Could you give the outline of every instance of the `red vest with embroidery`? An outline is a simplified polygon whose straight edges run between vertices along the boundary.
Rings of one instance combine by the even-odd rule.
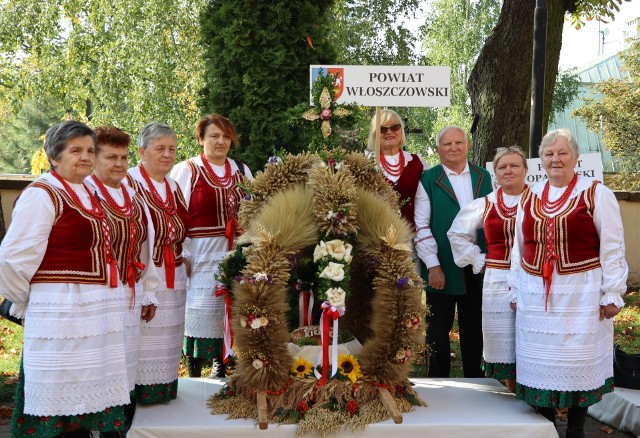
[[[147,228],[148,224],[141,198],[132,194],[131,199],[134,211],[132,215],[129,219],[119,211],[110,206],[108,203],[101,198],[101,203],[107,214],[111,235],[111,252],[117,262],[118,272],[120,278],[123,284],[127,284],[128,277],[127,277],[130,259],[136,262],[140,262],[140,257],[142,244],[147,238]],[[135,281],[138,282],[141,277],[141,269],[135,268]],[[127,187],[123,185],[121,190],[127,190]],[[132,226],[133,224],[134,236],[132,236]]]
[[[593,220],[595,190],[598,182],[594,181],[592,185],[577,196],[569,200],[565,209],[552,218],[547,217],[542,211],[540,198],[532,192],[527,198],[523,198],[524,217],[522,227],[524,242],[524,252],[521,263],[523,269],[531,275],[542,276],[542,268],[545,256],[547,240],[546,230],[549,221],[554,221],[555,230],[553,243],[557,259],[555,263],[555,271],[561,275],[566,275],[595,269],[601,267],[599,258],[600,242]]]
[[[190,160],[186,162],[192,171],[191,186],[192,190],[189,205],[190,218],[187,233],[187,237],[214,237],[225,236],[227,221],[231,219],[236,219],[240,204],[244,194],[238,185],[242,180],[241,172],[235,172],[232,177],[233,181],[230,187],[224,188],[217,185],[211,178],[204,167],[196,165]]]
[[[70,196],[63,190],[52,185],[47,181],[38,181],[29,186],[45,190],[51,198],[55,209],[55,220],[50,232],[46,251],[43,260],[32,278],[30,283],[54,283],[107,284],[105,244],[101,221],[91,216],[74,205]]]
[[[488,196],[485,199],[485,209],[483,215],[484,232],[487,249],[485,265],[489,268],[500,269],[510,269],[510,262],[511,252],[514,240],[515,228],[515,217],[510,218],[502,216],[498,210],[497,205],[491,202]]]
[[[402,217],[415,228],[414,218],[415,200],[415,196],[420,178],[424,169],[423,165],[419,158],[416,154],[412,154],[412,159],[405,167],[400,177],[395,184],[392,184],[393,189],[399,194],[399,200],[402,206],[400,209]]]
[[[143,183],[128,175],[127,176],[129,183],[144,200],[148,206],[155,232],[155,238],[152,257],[154,264],[158,267],[162,266],[163,262],[163,253],[165,245],[169,245],[175,257],[175,267],[182,266],[182,244],[186,236],[186,231],[189,221],[189,216],[183,194],[178,186],[173,193],[176,204],[177,210],[176,214],[170,215],[166,214],[162,207],[156,203],[155,199],[151,193]]]

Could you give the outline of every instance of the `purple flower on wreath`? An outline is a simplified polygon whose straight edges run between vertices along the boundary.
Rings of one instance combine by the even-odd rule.
[[[328,120],[332,117],[332,113],[330,109],[328,108],[326,108],[322,110],[320,114],[320,118],[323,120]]]
[[[408,284],[409,284],[410,280],[408,277],[401,277],[396,280],[396,288],[400,289],[404,287]]]
[[[247,200],[251,200],[251,196],[248,192],[246,195],[245,193],[244,199]]]
[[[274,165],[275,164],[279,163],[281,161],[280,157],[276,156],[270,156],[268,160],[268,164]]]
[[[243,276],[239,275],[236,275],[234,278],[235,281],[240,282],[243,280]]]

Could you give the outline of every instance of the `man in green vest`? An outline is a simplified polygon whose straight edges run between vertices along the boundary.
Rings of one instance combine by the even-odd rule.
[[[465,377],[484,377],[481,365],[483,342],[481,319],[482,287],[482,274],[473,274],[472,267],[458,268],[454,262],[447,233],[457,213],[474,199],[485,196],[492,191],[490,174],[484,169],[468,162],[467,157],[469,143],[465,131],[458,126],[446,126],[436,136],[437,150],[441,164],[423,172],[415,198],[416,250],[421,260],[422,274],[426,287],[427,302],[430,308],[427,331],[427,343],[431,348],[428,370],[428,377],[449,377],[451,360],[449,336],[457,307],[463,370]],[[483,233],[479,233],[477,238],[480,246],[485,250]]]

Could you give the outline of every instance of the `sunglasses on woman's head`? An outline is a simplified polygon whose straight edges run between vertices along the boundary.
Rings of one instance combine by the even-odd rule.
[[[386,134],[390,129],[392,132],[396,132],[400,130],[401,128],[401,124],[392,124],[394,125],[386,126],[380,126],[380,133],[382,134]]]

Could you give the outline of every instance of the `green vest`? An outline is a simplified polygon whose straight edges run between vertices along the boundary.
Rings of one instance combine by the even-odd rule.
[[[453,295],[462,295],[466,293],[463,269],[459,268],[454,261],[449,240],[447,236],[447,232],[460,209],[459,204],[452,186],[441,165],[438,165],[423,172],[420,181],[430,199],[431,212],[429,225],[438,247],[438,258],[445,277],[445,289],[437,290],[428,286],[428,270],[421,260],[422,275],[427,292],[443,293]],[[490,174],[484,169],[469,162],[470,172],[474,199],[486,196],[492,191],[492,187]],[[479,230],[477,234],[477,242],[483,252],[486,252],[486,247],[483,230]]]

